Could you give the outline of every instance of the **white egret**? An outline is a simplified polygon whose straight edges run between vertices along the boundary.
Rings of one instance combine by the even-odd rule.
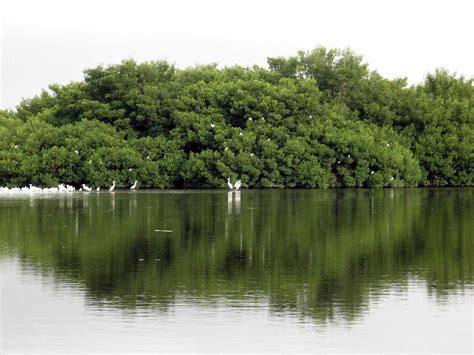
[[[234,189],[234,185],[230,182],[230,178],[227,178],[227,184],[230,190],[232,191]]]
[[[215,126],[216,125],[212,123],[210,124],[211,128],[214,128]]]
[[[238,180],[234,185],[234,190],[237,191],[240,189],[241,185],[241,180]]]
[[[113,192],[115,188],[116,181],[113,181],[113,185],[109,188],[109,192]]]
[[[227,184],[231,192],[240,190],[241,184],[241,180],[236,181],[235,184],[232,184],[229,177],[228,179],[227,177]]]
[[[138,181],[133,182],[135,183],[130,187],[130,190],[134,190],[138,187],[137,186]]]
[[[238,134],[241,136],[243,136],[243,133],[241,132]]]
[[[100,190],[100,186],[96,188],[96,191],[99,192]]]
[[[34,186],[31,184],[29,184],[29,191],[32,192],[42,192],[42,189]]]
[[[79,154],[78,150],[75,150],[75,153],[78,154]]]
[[[88,191],[88,192],[91,191],[91,188],[84,184],[80,185],[82,186],[83,190]]]

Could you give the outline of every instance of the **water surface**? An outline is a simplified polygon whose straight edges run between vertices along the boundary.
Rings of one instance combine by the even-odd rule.
[[[474,253],[472,189],[385,189],[381,190],[293,190],[243,191],[239,194],[222,191],[176,191],[128,192],[0,197],[1,351],[86,352],[195,351],[212,352],[260,351],[413,352],[471,352]]]

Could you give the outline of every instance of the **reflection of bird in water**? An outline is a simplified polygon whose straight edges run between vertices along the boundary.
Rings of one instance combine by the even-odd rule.
[[[229,191],[228,194],[228,213],[230,214],[232,213],[233,205],[233,195],[232,191]]]
[[[109,192],[110,192],[114,191],[115,187],[116,181],[113,181],[113,185],[110,187]]]
[[[235,204],[235,210],[236,214],[240,214],[241,204],[241,200],[240,196],[241,192],[236,190],[232,195],[235,195],[235,200],[234,198]]]
[[[130,190],[135,190],[137,186],[138,181],[133,182],[135,183],[130,187]]]

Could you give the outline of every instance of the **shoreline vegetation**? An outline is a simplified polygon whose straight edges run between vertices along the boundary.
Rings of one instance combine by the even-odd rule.
[[[242,180],[242,186],[249,188],[293,188],[456,186],[472,186],[474,159],[473,103],[474,93],[473,81],[441,69],[427,75],[423,83],[409,87],[405,78],[390,80],[369,69],[362,57],[351,51],[320,47],[308,52],[299,52],[294,56],[268,58],[268,68],[255,66],[251,68],[237,66],[221,68],[214,64],[178,69],[166,61],[138,63],[133,60],[125,60],[121,64],[91,68],[84,71],[84,80],[63,85],[52,84],[38,96],[21,101],[14,111],[0,110],[0,185],[9,187],[33,185],[48,187],[63,183],[78,187],[82,184],[97,187],[108,187],[115,179],[118,188],[130,186],[138,179],[140,188],[224,188],[228,177]]]

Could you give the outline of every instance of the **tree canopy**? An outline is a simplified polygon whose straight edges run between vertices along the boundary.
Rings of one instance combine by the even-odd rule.
[[[82,183],[106,187],[114,179],[120,187],[138,180],[143,188],[224,187],[226,178],[239,179],[248,187],[367,187],[454,186],[472,185],[473,169],[473,81],[441,69],[427,76],[423,83],[408,88],[406,79],[387,79],[368,68],[362,57],[349,50],[328,49],[321,47],[308,52],[298,52],[296,56],[268,58],[268,69],[260,67],[246,68],[238,66],[221,68],[213,64],[180,69],[165,61],[139,63],[127,59],[119,64],[84,70],[84,81],[62,85],[52,84],[38,96],[21,101],[15,111],[0,111],[0,186],[18,186],[30,183],[49,186],[62,182],[78,186]]]

